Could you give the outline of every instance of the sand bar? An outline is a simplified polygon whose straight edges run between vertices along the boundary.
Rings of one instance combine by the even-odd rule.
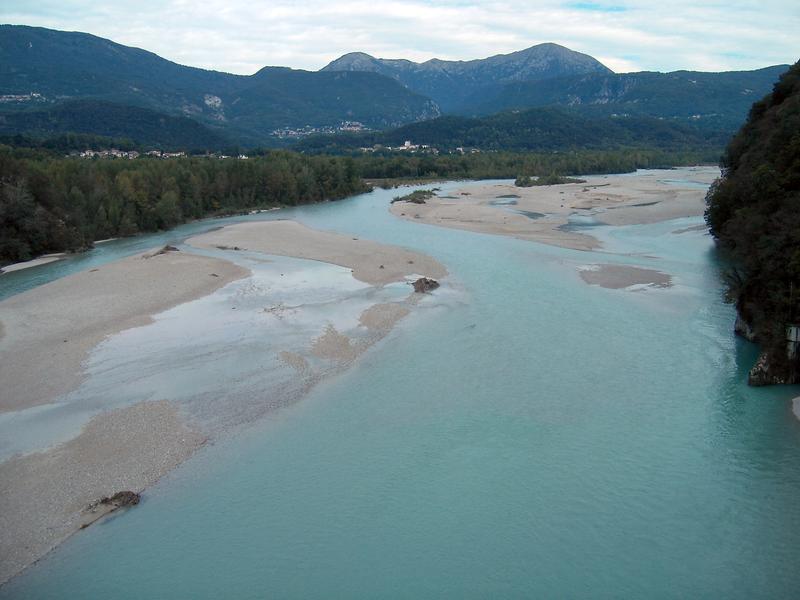
[[[670,287],[672,283],[671,276],[659,271],[626,265],[608,264],[600,264],[580,269],[579,274],[584,281],[591,285],[597,285],[609,289],[622,289],[634,286],[643,286],[663,288]]]
[[[400,281],[417,274],[438,279],[446,275],[447,271],[439,262],[425,255],[405,249],[334,233],[315,230],[293,221],[280,220],[237,224],[191,238],[186,243],[199,248],[232,247],[269,254],[295,257],[326,262],[352,269],[355,279],[377,286]]]
[[[94,346],[111,334],[152,322],[151,315],[211,293],[227,283],[250,275],[248,270],[224,259],[195,255],[188,251],[149,252],[46,284],[0,302],[0,373],[3,383],[0,411],[10,412],[48,403],[77,387],[83,379],[82,364]],[[165,398],[98,413],[73,439],[43,451],[10,458],[0,464],[0,584],[35,562],[67,537],[98,516],[85,510],[93,502],[123,490],[142,491],[190,456],[212,434],[180,411],[178,405]],[[441,278],[447,274],[443,266],[429,257],[404,249],[311,229],[295,223],[283,221],[237,225],[191,239],[199,247],[228,246],[331,263],[352,269],[353,276],[378,288],[419,275]],[[323,377],[340,371],[381,338],[421,300],[409,287],[408,296],[395,302],[373,304],[360,312],[355,331],[338,331],[331,325],[320,329],[299,351],[276,349],[279,359],[298,373],[306,391]],[[286,404],[275,398],[275,407]]]
[[[4,582],[41,557],[94,517],[84,512],[89,503],[122,490],[142,491],[191,455],[204,441],[204,436],[184,425],[176,408],[167,401],[142,403],[100,415],[94,418],[77,437],[51,450],[13,458],[0,464],[0,583]]]
[[[82,379],[81,364],[91,349],[108,335],[150,322],[151,315],[210,293],[231,281],[246,276],[248,271],[227,261],[179,252],[169,252],[150,258],[138,255],[87,271],[74,274],[19,294],[0,302],[0,382],[0,413],[53,402],[59,396],[76,388]]]
[[[705,189],[700,184],[709,184],[720,175],[717,167],[699,167],[669,171],[649,171],[634,175],[588,176],[585,183],[522,188],[509,184],[492,184],[470,185],[448,193],[446,197],[433,197],[421,205],[402,202],[393,203],[390,208],[393,214],[406,219],[440,226],[506,236],[581,250],[592,250],[600,247],[600,242],[592,236],[590,228],[570,227],[570,216],[591,219],[597,224],[626,225],[650,223],[683,217],[701,216],[704,211]],[[690,179],[692,183],[668,182],[668,177]]]
[[[56,254],[52,254],[44,255],[34,259],[22,262],[14,263],[0,268],[0,274],[4,273],[8,273],[55,262],[65,257],[66,253],[58,253]]]

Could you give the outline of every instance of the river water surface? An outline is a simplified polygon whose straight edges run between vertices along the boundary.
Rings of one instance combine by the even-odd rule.
[[[367,597],[728,598],[793,598],[800,587],[800,427],[788,402],[798,388],[747,388],[745,378],[757,350],[732,335],[733,309],[722,302],[722,283],[711,237],[695,227],[702,218],[616,228],[592,226],[591,233],[604,241],[603,252],[579,252],[501,237],[426,226],[392,217],[386,207],[397,191],[377,191],[342,201],[248,217],[198,222],[167,233],[109,242],[80,257],[0,277],[0,298],[64,275],[224,224],[246,219],[283,218],[425,252],[448,266],[450,299],[434,310],[418,310],[345,372],[315,387],[306,397],[207,447],[149,491],[137,508],[82,532],[0,590],[0,598],[363,598]],[[577,269],[599,262],[631,264],[671,273],[674,285],[668,289],[610,290],[584,284]],[[203,363],[204,376],[225,382],[227,360]],[[670,171],[664,179],[691,180],[691,172]]]

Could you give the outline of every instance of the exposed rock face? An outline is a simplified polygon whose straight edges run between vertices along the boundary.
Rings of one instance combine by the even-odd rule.
[[[800,382],[800,378],[796,374],[781,372],[777,372],[769,363],[766,352],[762,352],[755,364],[750,370],[748,378],[748,385],[755,386],[760,386],[784,384],[794,384]]]
[[[417,293],[427,293],[439,287],[440,285],[436,280],[424,277],[417,279],[413,284],[414,290]]]
[[[738,314],[736,320],[734,327],[734,332],[738,335],[743,337],[749,341],[754,342],[755,340],[755,335],[749,323],[743,318]]]

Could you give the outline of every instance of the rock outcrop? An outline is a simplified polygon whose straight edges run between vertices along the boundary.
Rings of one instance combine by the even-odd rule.
[[[776,372],[776,369],[772,368],[770,364],[766,353],[762,352],[755,364],[751,369],[748,376],[748,385],[755,386],[762,386],[784,384],[794,384],[800,382],[800,378],[796,373]]]
[[[427,293],[438,288],[440,285],[436,280],[424,277],[421,277],[413,283],[415,293]]]
[[[734,332],[749,341],[754,342],[755,340],[755,335],[749,323],[743,318],[737,314],[737,316],[734,327]]]

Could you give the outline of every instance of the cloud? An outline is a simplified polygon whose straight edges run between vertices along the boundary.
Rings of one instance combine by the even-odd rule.
[[[795,0],[750,2],[736,0],[699,2],[684,0],[656,3],[649,0],[589,1],[545,1],[495,0],[476,2],[453,0],[390,0],[380,3],[364,0],[308,0],[300,4],[287,0],[273,0],[267,3],[238,0],[190,0],[93,2],[88,0],[6,0],[0,8],[0,21],[88,32],[128,45],[140,47],[182,64],[246,74],[252,73],[266,65],[282,65],[316,70],[343,53],[358,50],[386,58],[433,59],[471,59],[519,50],[537,43],[552,41],[597,57],[616,71],[693,69],[700,70],[748,69],[796,61],[800,56],[800,7]]]
[[[564,5],[568,7],[579,10],[606,12],[623,12],[627,10],[624,6],[611,5],[598,3],[599,2],[571,2]]]

